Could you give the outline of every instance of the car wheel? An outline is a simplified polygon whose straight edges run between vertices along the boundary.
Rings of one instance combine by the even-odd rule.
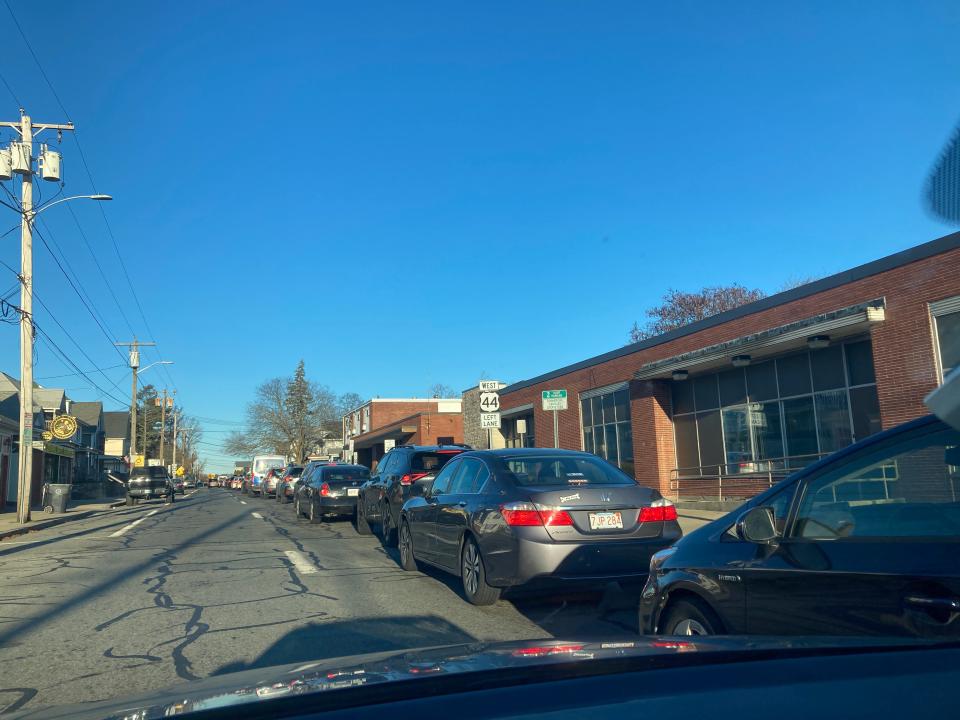
[[[388,505],[385,501],[381,506],[380,514],[381,532],[382,541],[388,547],[397,547],[398,543],[397,528],[393,526],[392,519]]]
[[[664,619],[660,624],[660,633],[666,635],[680,635],[693,636],[716,635],[722,633],[722,627],[720,622],[713,611],[703,603],[692,599],[683,599],[670,603],[666,610]]]
[[[127,494],[126,499],[126,504],[127,506],[131,506],[135,505],[135,498]]]
[[[294,502],[295,507],[294,508],[295,513],[295,517],[299,520],[301,516],[301,510],[300,501],[297,497]]]
[[[316,502],[311,499],[308,514],[309,521],[311,524],[315,524],[320,521],[316,511]]]
[[[461,578],[465,595],[470,603],[480,606],[493,604],[498,600],[501,592],[500,588],[487,585],[484,565],[479,548],[474,540],[468,537],[464,543],[461,555]]]
[[[418,569],[418,564],[415,558],[411,533],[408,521],[403,519],[400,526],[399,535],[400,564],[403,570],[413,571]]]
[[[364,504],[362,498],[359,498],[355,510],[355,525],[358,535],[371,535],[371,529],[364,510]]]

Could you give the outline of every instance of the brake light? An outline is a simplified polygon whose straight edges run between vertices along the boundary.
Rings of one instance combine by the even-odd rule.
[[[436,453],[439,454],[459,454],[464,451],[460,450],[437,450]]]
[[[328,483],[324,482],[320,488],[320,495],[325,497],[330,495],[330,487]]]
[[[404,486],[408,486],[412,484],[416,481],[427,476],[430,473],[422,472],[420,473],[412,473],[404,474],[400,479],[400,483]]]
[[[502,504],[500,511],[508,526],[516,527],[531,526],[573,526],[573,519],[566,510],[539,506],[529,503],[521,503]]]
[[[653,502],[650,507],[641,508],[638,517],[638,523],[651,522],[677,521],[678,517],[676,509],[673,503],[668,500],[662,498]]]

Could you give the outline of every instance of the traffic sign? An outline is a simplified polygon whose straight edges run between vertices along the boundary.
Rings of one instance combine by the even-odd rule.
[[[501,429],[501,417],[499,412],[491,412],[489,413],[481,413],[480,418],[480,425],[482,429]]]
[[[496,392],[486,391],[480,393],[480,404],[481,413],[494,413],[499,411],[500,407],[499,394]]]
[[[566,389],[560,389],[558,390],[548,390],[542,391],[542,409],[546,411],[568,410],[567,397],[567,393]]]
[[[499,381],[491,380],[481,380],[479,383],[479,389],[481,392],[488,391],[496,391],[500,389],[501,384]]]

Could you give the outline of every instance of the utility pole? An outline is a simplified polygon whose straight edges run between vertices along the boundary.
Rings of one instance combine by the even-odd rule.
[[[160,447],[160,455],[161,465],[166,468],[165,455],[165,424],[166,410],[169,402],[171,408],[173,398],[168,396],[166,387],[164,388],[161,409]]]
[[[132,372],[132,380],[130,426],[131,435],[130,442],[130,469],[134,467],[135,463],[137,432],[137,401],[138,371],[140,364],[140,359],[139,348],[145,346],[154,346],[156,343],[148,342],[138,342],[135,337],[132,342],[126,343],[115,343],[116,346],[129,347],[129,361]],[[146,437],[146,430],[144,430],[144,437]]]
[[[172,462],[173,473],[176,473],[177,467],[177,436],[178,430],[177,426],[178,420],[178,414],[175,405],[172,410],[173,414],[173,439]]]
[[[32,308],[33,290],[32,225],[35,215],[33,207],[33,176],[32,164],[34,135],[49,129],[73,131],[73,123],[62,124],[34,123],[22,108],[19,122],[0,122],[0,126],[14,128],[20,135],[20,144],[11,144],[11,152],[16,154],[16,160],[13,164],[14,171],[22,175],[21,217],[21,252],[20,355],[20,411],[18,501],[18,523],[30,522],[30,497],[32,486],[33,410],[33,342],[34,338]]]

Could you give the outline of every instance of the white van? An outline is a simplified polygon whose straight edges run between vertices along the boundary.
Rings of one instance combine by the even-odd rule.
[[[258,455],[253,458],[251,469],[251,477],[246,489],[250,494],[255,495],[261,494],[263,480],[266,474],[273,468],[285,468],[287,464],[287,460],[285,456],[279,455]]]

